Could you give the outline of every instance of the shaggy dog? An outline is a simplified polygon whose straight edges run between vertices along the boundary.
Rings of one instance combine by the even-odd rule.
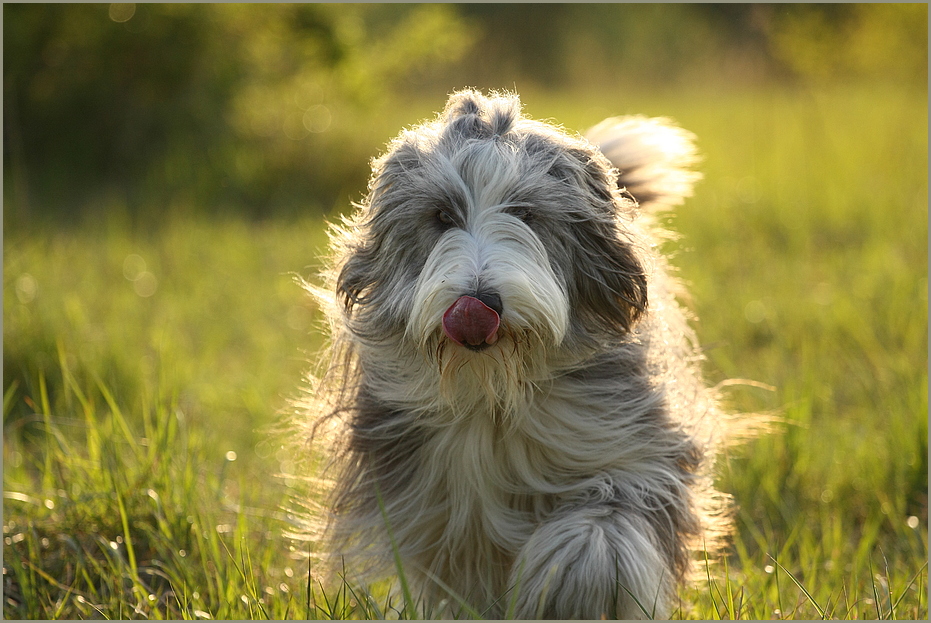
[[[633,117],[607,119],[583,137],[523,116],[517,96],[464,91],[453,94],[437,119],[401,133],[375,162],[367,199],[331,235],[332,254],[324,290],[310,287],[326,309],[332,332],[331,358],[307,400],[316,437],[336,444],[338,471],[328,529],[330,552],[358,577],[373,579],[395,573],[396,556],[416,596],[428,604],[446,603],[447,613],[532,618],[666,617],[674,607],[676,588],[688,576],[693,547],[713,547],[727,529],[726,499],[712,489],[708,466],[721,440],[717,396],[701,380],[697,344],[676,297],[680,289],[656,247],[664,240],[654,215],[688,196],[698,175],[688,169],[696,159],[691,135],[664,120]]]

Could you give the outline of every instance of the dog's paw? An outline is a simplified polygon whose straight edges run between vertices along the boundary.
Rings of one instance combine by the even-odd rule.
[[[668,595],[672,579],[666,571],[661,555],[654,546],[650,537],[652,530],[643,519],[626,517],[617,509],[600,507],[578,509],[560,516],[540,525],[524,547],[512,570],[509,614],[516,618],[599,619],[604,617],[626,619],[662,618],[666,615]]]

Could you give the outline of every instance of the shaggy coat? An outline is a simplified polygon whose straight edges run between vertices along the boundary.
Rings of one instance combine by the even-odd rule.
[[[368,196],[352,216],[331,230],[331,257],[321,290],[308,285],[327,313],[331,331],[330,358],[304,403],[316,441],[334,445],[336,472],[326,550],[355,577],[374,580],[394,573],[396,553],[417,597],[432,605],[446,600],[446,612],[533,618],[666,617],[672,610],[677,586],[688,576],[692,548],[713,546],[727,528],[724,497],[712,489],[708,466],[719,441],[717,397],[701,380],[697,344],[675,295],[681,291],[657,249],[664,236],[655,226],[655,214],[688,196],[698,175],[688,170],[696,159],[691,135],[661,119],[610,118],[581,137],[523,116],[517,96],[464,91],[453,94],[438,119],[403,132],[374,163]]]

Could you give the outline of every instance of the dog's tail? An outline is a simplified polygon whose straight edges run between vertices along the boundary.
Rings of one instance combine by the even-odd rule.
[[[619,171],[618,185],[631,193],[643,209],[650,212],[662,210],[683,203],[684,199],[692,195],[693,186],[702,176],[691,168],[699,159],[694,143],[695,135],[674,125],[669,119],[638,116],[608,118],[585,132],[585,138],[598,147]]]

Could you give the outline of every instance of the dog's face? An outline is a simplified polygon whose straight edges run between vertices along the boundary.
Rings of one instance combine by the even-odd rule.
[[[521,118],[517,98],[488,98],[469,92],[455,95],[438,121],[402,134],[375,166],[368,199],[344,232],[343,253],[336,286],[344,304],[346,327],[360,340],[376,348],[380,343],[398,351],[398,358],[420,357],[436,369],[439,378],[460,382],[468,371],[479,374],[482,394],[497,394],[534,374],[548,359],[628,332],[647,304],[646,278],[634,246],[621,225],[636,205],[616,187],[615,172],[597,149],[546,124]]]

